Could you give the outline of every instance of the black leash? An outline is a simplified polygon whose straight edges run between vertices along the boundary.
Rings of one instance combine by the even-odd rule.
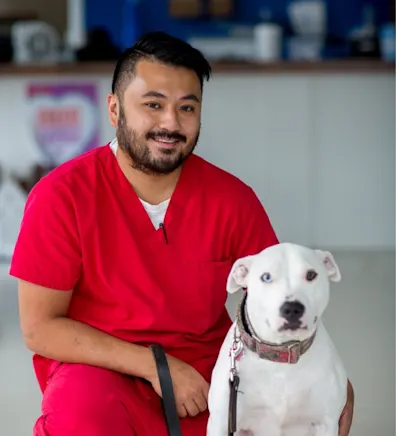
[[[239,376],[234,375],[232,381],[230,378],[229,384],[230,388],[229,405],[229,415],[228,428],[229,436],[233,436],[237,430],[237,396],[239,384]]]
[[[155,359],[159,379],[162,393],[162,403],[167,425],[169,436],[182,436],[175,400],[172,381],[167,360],[166,355],[161,345],[157,344],[152,344],[150,348]]]
[[[167,426],[169,436],[182,436],[175,400],[172,381],[165,352],[160,344],[154,344],[149,347],[153,354],[156,364],[159,379],[162,393],[162,404]],[[232,352],[232,365],[229,383],[230,391],[229,399],[228,430],[229,436],[233,436],[237,430],[237,396],[240,380],[235,370],[235,360]],[[233,350],[235,353],[236,349]]]

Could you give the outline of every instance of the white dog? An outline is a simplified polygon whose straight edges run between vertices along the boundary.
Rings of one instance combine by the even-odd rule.
[[[210,415],[206,436],[250,435],[257,436],[338,436],[339,418],[346,403],[347,387],[347,374],[340,358],[321,320],[329,300],[330,281],[336,282],[341,279],[339,269],[330,253],[288,243],[282,243],[266,249],[258,254],[237,260],[233,266],[227,282],[227,292],[233,293],[242,288],[244,292],[237,314],[237,319],[228,333],[221,349],[213,373],[208,403]],[[240,383],[230,390],[230,377]],[[236,392],[236,402],[230,401],[231,392]]]

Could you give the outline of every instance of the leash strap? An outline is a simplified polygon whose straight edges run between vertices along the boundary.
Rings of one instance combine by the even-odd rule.
[[[167,360],[166,355],[161,345],[157,344],[152,344],[150,348],[155,359],[159,379],[162,393],[162,401],[163,409],[166,420],[168,432],[169,436],[182,436],[175,400],[172,381]]]
[[[228,426],[229,436],[233,436],[237,429],[237,394],[240,380],[238,375],[235,374],[232,380],[230,379],[229,383],[230,387],[229,406],[229,421]]]

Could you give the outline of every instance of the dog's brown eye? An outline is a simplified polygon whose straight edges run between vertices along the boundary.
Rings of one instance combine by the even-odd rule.
[[[308,281],[312,281],[316,278],[318,274],[313,270],[309,270],[308,272],[307,270],[306,279]]]

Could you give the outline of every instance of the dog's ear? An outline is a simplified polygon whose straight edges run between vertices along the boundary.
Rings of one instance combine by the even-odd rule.
[[[231,294],[237,292],[238,290],[247,286],[247,281],[251,266],[253,262],[254,257],[252,254],[251,256],[247,256],[239,259],[233,264],[232,268],[227,280],[227,292]]]
[[[341,274],[338,266],[334,259],[333,255],[330,252],[326,251],[319,250],[315,250],[315,251],[318,255],[327,271],[329,280],[333,281],[334,282],[339,282],[341,279]]]

